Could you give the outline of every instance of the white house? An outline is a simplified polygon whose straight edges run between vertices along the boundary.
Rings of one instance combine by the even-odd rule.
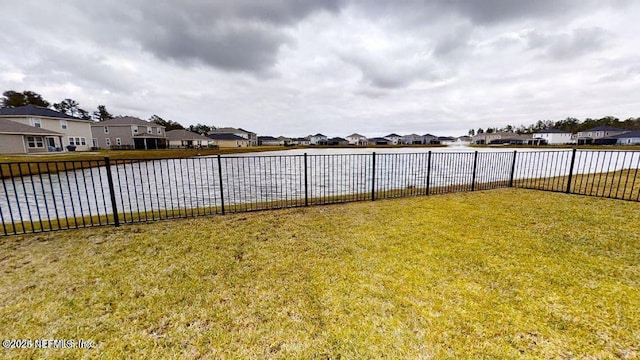
[[[3,152],[18,153],[26,153],[56,151],[65,151],[69,145],[79,151],[90,150],[91,128],[92,121],[78,118],[46,108],[33,105],[20,106],[22,107],[0,108],[0,119],[7,121],[12,130],[25,132],[21,134],[15,132],[3,134],[3,140],[12,146],[3,146]],[[18,123],[24,126],[14,125]]]
[[[383,137],[388,140],[390,144],[395,145],[401,144],[402,142],[402,136],[401,136],[397,134],[393,133]]]
[[[309,139],[310,145],[326,145],[328,142],[328,137],[322,134],[318,133],[318,134],[310,136]]]
[[[357,133],[355,133],[346,137],[347,142],[348,140],[349,145],[363,146],[367,145],[368,142],[366,137]]]
[[[617,143],[615,144],[622,145],[640,145],[640,130],[635,130],[637,131],[632,131],[621,134],[612,137],[617,138]]]
[[[569,144],[575,142],[572,138],[572,133],[568,132],[557,129],[547,129],[539,131],[533,134],[533,139],[540,139],[545,140],[547,144],[551,145],[562,144]]]

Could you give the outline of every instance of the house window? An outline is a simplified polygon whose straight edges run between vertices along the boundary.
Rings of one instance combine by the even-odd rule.
[[[69,137],[69,145],[76,145],[74,146],[86,145],[86,138],[82,137]]]
[[[122,144],[121,138],[116,138],[115,141],[117,146],[121,146]]]
[[[31,120],[33,121],[33,126],[37,128],[41,128],[42,127],[41,120],[39,119],[35,119]]]
[[[157,129],[157,134],[160,135],[162,134],[162,130],[159,126]]]
[[[31,148],[44,148],[44,142],[43,137],[39,136],[31,137],[30,135],[27,139],[28,147]]]
[[[92,146],[97,148],[98,146],[98,139],[96,138],[92,138]]]
[[[133,125],[132,128],[133,134],[137,134],[138,132],[138,127],[137,125]]]
[[[66,120],[61,120],[60,125],[61,125],[61,129],[66,130],[67,128],[67,124]]]
[[[147,132],[148,134],[152,134],[152,128],[151,127],[147,127]]]
[[[108,126],[104,126],[104,132],[105,134],[109,134],[109,128]]]
[[[110,138],[105,138],[105,145],[109,147],[111,146],[111,142]]]

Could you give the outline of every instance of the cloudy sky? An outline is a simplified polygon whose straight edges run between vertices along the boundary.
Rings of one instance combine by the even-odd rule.
[[[264,135],[300,136],[319,132],[335,137],[357,132],[370,136],[384,135],[391,132],[448,135],[463,135],[471,128],[529,124],[538,120],[614,116],[623,119],[640,116],[640,2],[635,0],[426,0],[422,1],[352,0],[179,0],[102,0],[14,1],[0,0],[3,18],[0,22],[0,90],[34,90],[53,103],[69,97],[91,112],[101,103],[114,115],[133,115],[147,120],[153,114],[188,125],[195,124],[242,127]]]

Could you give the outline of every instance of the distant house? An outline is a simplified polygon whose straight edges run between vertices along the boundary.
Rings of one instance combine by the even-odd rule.
[[[290,144],[293,145],[310,145],[310,142],[309,137],[300,137],[298,138],[292,138]]]
[[[532,134],[519,134],[512,132],[494,132],[490,133],[483,133],[477,134],[472,137],[472,144],[508,144],[512,142],[508,141],[496,141],[499,140],[521,140],[520,144],[521,143],[525,143],[528,139],[532,138]]]
[[[640,130],[636,130],[636,131],[625,132],[625,133],[613,136],[616,140],[616,144],[621,145],[640,145]]]
[[[349,143],[346,139],[339,137],[333,137],[335,138],[328,139],[327,142],[328,145],[338,146],[344,145],[348,145]]]
[[[423,136],[423,140],[424,144],[430,144],[435,145],[440,144],[440,141],[439,141],[437,136],[430,134],[426,134],[424,135]]]
[[[228,133],[212,134],[211,133],[206,136],[212,140],[214,145],[218,146],[220,148],[225,148],[246,147],[250,146],[250,140],[240,136],[233,134]]]
[[[389,144],[396,145],[397,145],[401,144],[402,136],[401,136],[397,134],[393,133],[385,136],[383,137],[389,141]]]
[[[92,123],[91,127],[93,147],[109,149],[162,149],[167,147],[167,139],[164,126],[134,117],[128,116],[123,116],[99,122]]]
[[[569,144],[573,142],[572,137],[572,133],[556,129],[546,129],[535,133],[533,133],[533,140],[540,139],[545,140],[543,141],[550,145],[565,144]]]
[[[379,137],[375,137],[373,138],[369,138],[368,141],[368,145],[390,145],[391,143],[391,141],[385,138]]]
[[[328,137],[324,135],[319,133],[318,134],[310,136],[309,139],[310,145],[327,145],[328,141]]]
[[[348,144],[358,146],[363,146],[367,145],[367,138],[364,136],[357,133],[354,133],[346,137]]]
[[[401,141],[402,144],[425,144],[425,137],[414,133],[409,135],[402,136]]]
[[[92,121],[80,119],[69,115],[46,108],[33,105],[11,108],[0,108],[0,119],[5,120],[0,128],[1,152],[8,153],[28,153],[66,150],[68,146],[73,146],[77,151],[90,150],[91,128]],[[18,126],[13,123],[21,124],[25,126]]]
[[[472,140],[473,139],[469,136],[461,136],[457,138],[456,137],[455,144],[461,146],[462,146],[471,144]]]
[[[275,146],[284,145],[281,140],[272,136],[258,136],[258,145],[263,146]]]
[[[258,146],[258,138],[256,133],[239,128],[226,127],[223,127],[212,130],[207,134],[232,134],[243,138],[247,140],[247,146]]]
[[[577,145],[592,144],[601,144],[608,143],[611,141],[598,141],[598,139],[619,135],[629,131],[629,130],[617,128],[609,126],[600,126],[582,131],[577,133]]]
[[[180,129],[168,131],[167,130],[166,134],[168,142],[169,148],[199,148],[208,147],[209,145],[213,145],[213,141],[209,138],[203,135],[186,130]]]

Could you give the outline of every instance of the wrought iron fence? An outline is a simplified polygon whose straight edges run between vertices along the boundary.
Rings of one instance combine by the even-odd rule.
[[[227,156],[153,160],[112,160],[107,157],[101,160],[0,163],[0,217],[3,235],[160,220],[165,219],[346,202],[514,187],[563,192],[636,201],[640,201],[640,152],[626,151],[568,151],[441,152],[378,154]]]

